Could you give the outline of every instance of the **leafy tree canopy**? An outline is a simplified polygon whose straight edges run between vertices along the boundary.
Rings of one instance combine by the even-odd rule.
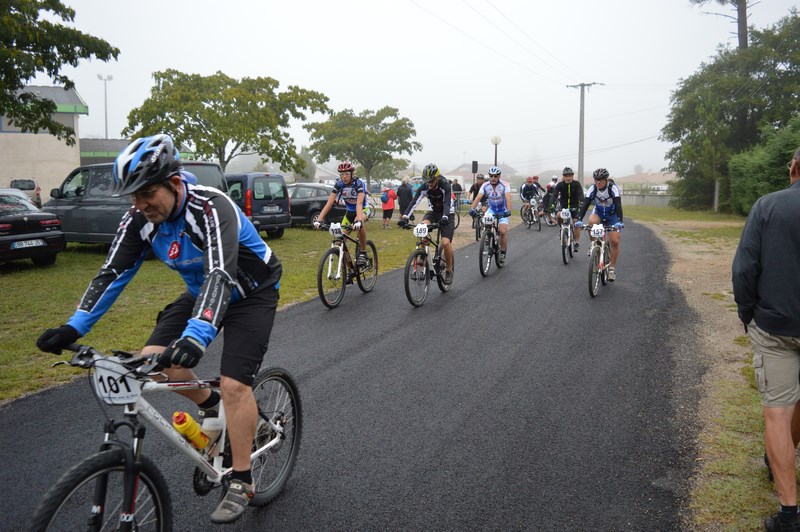
[[[21,93],[22,88],[39,73],[47,74],[57,85],[63,84],[66,90],[74,88],[74,82],[60,72],[64,65],[78,66],[79,60],[94,57],[102,61],[118,58],[120,51],[105,41],[59,23],[42,19],[41,15],[48,12],[65,22],[73,22],[76,12],[57,0],[2,0],[0,11],[0,114],[5,116],[24,132],[31,131],[35,133],[44,130],[71,145],[75,144],[75,130],[55,121],[51,117],[56,111],[56,105],[53,101],[39,98],[31,93]]]
[[[398,109],[387,106],[375,112],[366,110],[357,115],[352,110],[348,109],[332,114],[327,121],[307,124],[303,127],[310,132],[311,145],[310,149],[321,162],[332,158],[357,162],[365,169],[368,186],[374,170],[378,165],[392,161],[395,154],[412,153],[423,148],[419,142],[410,140],[416,134],[413,123],[407,118],[400,118]]]
[[[398,174],[407,168],[409,164],[409,161],[401,158],[393,158],[377,165],[372,169],[371,176],[374,179],[382,181],[394,179],[398,179]],[[365,170],[363,174],[367,174]]]
[[[170,133],[178,144],[186,143],[192,146],[198,157],[216,158],[224,169],[234,157],[247,153],[258,153],[265,160],[272,160],[285,170],[299,172],[303,170],[303,163],[288,132],[290,119],[307,119],[303,111],[328,112],[327,97],[321,93],[290,86],[283,92],[278,92],[279,81],[268,77],[234,79],[221,72],[208,76],[189,74],[171,69],[153,74],[155,84],[148,99],[138,108],[132,110],[128,116],[128,126],[122,133],[134,137],[163,133]]]
[[[709,208],[713,201],[714,182],[719,180],[721,192],[720,205],[723,209],[732,207],[728,163],[733,155],[763,142],[765,132],[784,127],[789,119],[797,114],[800,97],[800,18],[793,12],[770,29],[750,31],[750,46],[744,49],[720,49],[712,62],[702,65],[696,73],[681,82],[672,96],[670,113],[660,138],[675,144],[667,153],[669,168],[681,177],[674,185],[676,206],[688,208]]]

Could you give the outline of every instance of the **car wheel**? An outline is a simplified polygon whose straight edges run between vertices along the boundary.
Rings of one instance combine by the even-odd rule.
[[[278,228],[280,229],[268,230],[266,231],[268,238],[273,239],[281,239],[284,234],[284,228]]]
[[[318,221],[318,217],[320,213],[320,211],[314,211],[310,214],[309,218],[310,222],[309,223],[313,226],[314,223]]]
[[[40,267],[49,266],[55,263],[57,254],[54,254],[45,256],[32,258],[32,260],[35,265]]]

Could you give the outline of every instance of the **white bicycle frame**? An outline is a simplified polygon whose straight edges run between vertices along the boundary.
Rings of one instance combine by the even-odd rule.
[[[328,263],[327,278],[337,280],[342,278],[342,265],[344,258],[343,247],[343,232],[340,223],[332,223],[329,228],[329,232],[334,239],[337,239],[338,242],[331,242],[331,248],[335,247],[339,247],[338,260],[335,269],[335,273],[333,270],[333,258],[330,256]]]
[[[124,405],[124,413],[126,417],[134,416],[141,417],[146,424],[154,428],[201,470],[205,473],[209,481],[220,484],[224,476],[233,469],[222,467],[223,456],[219,452],[219,446],[224,443],[227,429],[225,419],[224,403],[220,400],[218,422],[221,426],[218,438],[205,449],[198,450],[173,427],[171,421],[163,416],[156,408],[143,397],[143,394],[208,389],[215,387],[208,381],[200,380],[165,382],[156,382],[145,376],[133,375],[131,371],[124,367],[120,358],[115,356],[105,357],[94,355],[93,389],[98,398],[110,405]],[[267,445],[251,453],[251,461],[279,443],[282,438],[276,437]],[[135,457],[141,453],[141,440],[134,435],[132,446]],[[269,420],[271,428],[278,434],[283,433],[283,428]],[[111,436],[107,432],[106,441]]]
[[[567,245],[571,245],[573,241],[572,226],[572,221],[571,212],[567,209],[562,209],[559,214],[561,220],[560,224],[561,228],[561,240],[563,244],[563,238],[564,232],[566,229],[568,237],[567,241]]]
[[[592,238],[592,246],[597,246],[600,250],[600,260],[598,270],[599,272],[603,272],[608,266],[604,261],[606,253],[610,253],[608,240],[606,239],[607,232],[605,228],[602,224],[593,224],[589,230],[590,237]]]

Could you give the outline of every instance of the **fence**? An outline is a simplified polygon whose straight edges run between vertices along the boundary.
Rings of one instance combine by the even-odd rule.
[[[669,202],[672,197],[672,194],[642,194],[622,193],[623,208],[627,205],[636,206],[669,207]]]

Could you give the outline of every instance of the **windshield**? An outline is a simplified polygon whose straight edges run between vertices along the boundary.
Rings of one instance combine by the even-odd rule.
[[[0,213],[27,212],[38,212],[38,208],[29,201],[17,196],[6,194],[0,194]]]
[[[35,190],[35,181],[28,179],[14,179],[16,180],[11,180],[10,184],[11,188],[15,188],[21,190]]]

